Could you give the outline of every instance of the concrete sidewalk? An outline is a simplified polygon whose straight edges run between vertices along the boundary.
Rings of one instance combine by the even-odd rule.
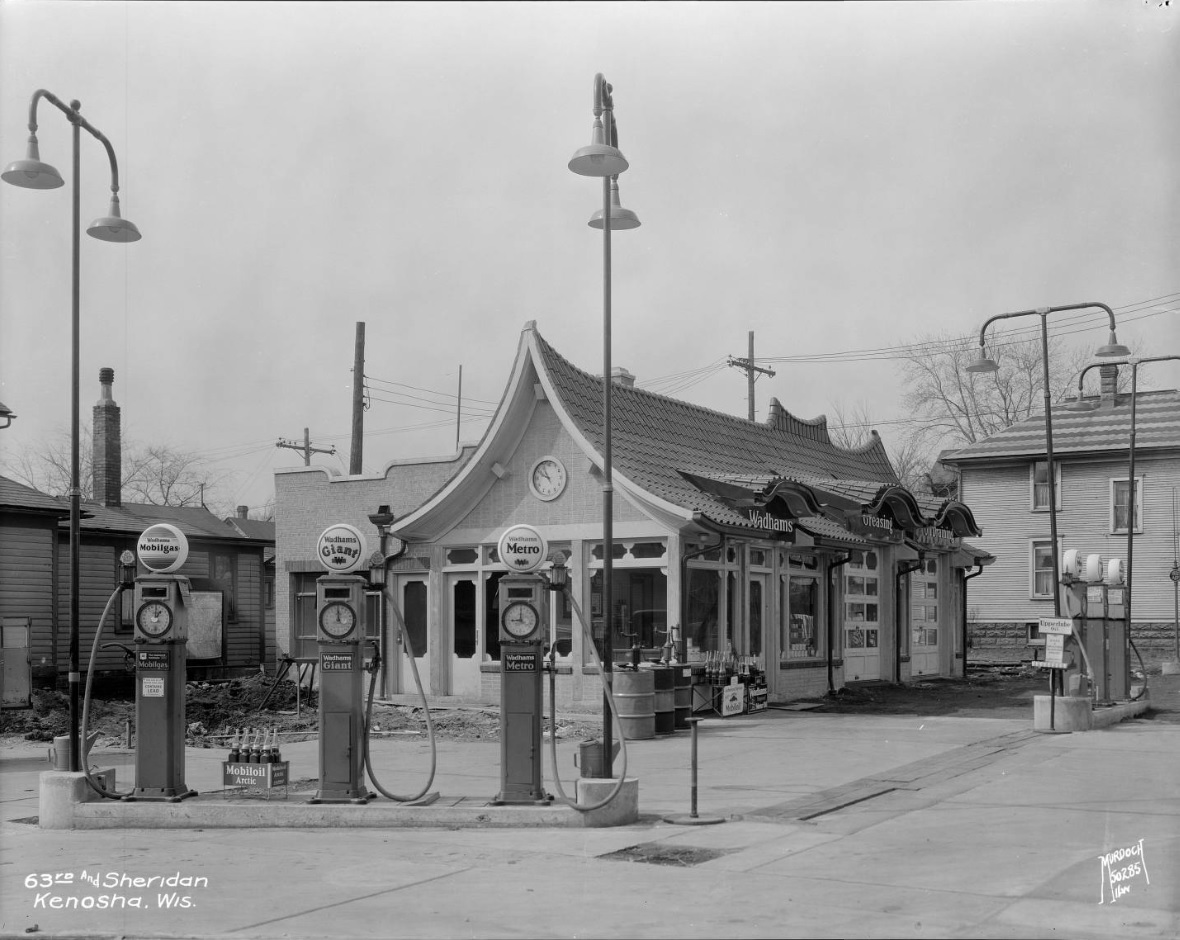
[[[714,826],[670,826],[663,817],[686,814],[690,805],[689,733],[629,743],[627,776],[639,780],[639,822],[603,829],[440,827],[420,829],[136,829],[49,831],[19,820],[34,817],[44,748],[23,748],[0,756],[0,933],[61,935],[299,937],[718,937],[779,936],[1174,937],[1180,934],[1180,727],[1138,719],[1101,731],[1054,735],[1033,733],[1031,720],[854,716],[773,710],[755,715],[700,723],[698,812],[727,820]],[[436,789],[443,795],[491,799],[499,789],[499,743],[439,742]],[[422,787],[431,757],[425,740],[400,736],[373,741],[374,766],[385,789],[410,795]],[[220,789],[221,751],[188,750],[185,782],[205,794]],[[317,777],[315,741],[283,748],[295,779]],[[1140,844],[1141,872],[1110,882],[1130,861],[1104,868],[1100,855]],[[574,792],[576,742],[558,742],[558,765],[566,792]],[[96,750],[93,763],[110,766],[131,756]],[[546,745],[545,786],[556,792]],[[132,783],[121,767],[118,789]]]

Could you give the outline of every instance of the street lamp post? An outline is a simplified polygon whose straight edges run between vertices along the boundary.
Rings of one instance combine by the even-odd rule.
[[[996,315],[986,320],[980,331],[980,358],[965,367],[968,372],[997,372],[998,365],[994,359],[987,357],[985,335],[988,326],[997,320],[1036,315],[1040,318],[1043,374],[1043,392],[1046,432],[1047,472],[1049,489],[1050,549],[1053,582],[1052,587],[1054,617],[1060,617],[1060,599],[1055,467],[1053,444],[1047,324],[1048,313],[1097,307],[1106,311],[1110,325],[1109,342],[1094,353],[1100,357],[1127,356],[1130,350],[1117,342],[1115,317],[1111,308],[1101,303],[1080,303],[1061,306],[1040,308]]]
[[[1137,407],[1137,375],[1139,366],[1144,363],[1174,360],[1180,360],[1178,355],[1122,359],[1103,364],[1114,366],[1130,365],[1132,374],[1130,412],[1128,472],[1127,548],[1126,569],[1124,574],[1125,594],[1124,605],[1126,620],[1125,642],[1129,648],[1132,623],[1132,574],[1137,488],[1135,478]],[[1083,401],[1082,391],[1085,374],[1101,363],[1086,365],[1079,375],[1078,392],[1079,405]],[[1129,649],[1124,649],[1124,661],[1130,666]]]
[[[613,777],[611,705],[613,660],[613,510],[611,311],[611,231],[637,228],[640,223],[634,213],[622,208],[619,203],[617,178],[629,165],[619,149],[613,107],[613,88],[599,72],[594,79],[593,102],[594,120],[591,143],[577,151],[568,163],[569,169],[577,175],[602,178],[603,208],[593,214],[588,224],[593,228],[601,228],[603,235],[603,563],[602,571],[603,637],[603,686],[604,694],[603,745],[604,777]]]
[[[65,185],[61,175],[54,167],[41,161],[36,133],[36,114],[39,101],[43,98],[63,112],[72,126],[72,302],[71,325],[71,471],[70,493],[69,675],[70,771],[81,771],[79,728],[80,669],[79,658],[80,586],[80,529],[81,507],[79,421],[80,271],[80,130],[85,129],[103,144],[108,154],[111,172],[111,197],[109,215],[95,220],[87,229],[88,234],[100,240],[121,243],[137,241],[141,236],[135,225],[121,218],[117,163],[113,148],[108,139],[80,115],[80,101],[72,100],[68,106],[50,92],[39,88],[31,98],[28,125],[30,133],[26,159],[13,162],[0,176],[4,181],[23,188],[52,189]]]

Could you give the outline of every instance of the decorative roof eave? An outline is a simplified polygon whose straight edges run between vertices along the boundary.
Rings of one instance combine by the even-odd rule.
[[[879,515],[882,509],[887,507],[896,521],[903,529],[914,530],[926,524],[926,520],[914,496],[902,485],[886,485],[880,489],[871,502],[865,507],[866,511],[874,515]]]
[[[950,529],[957,537],[978,537],[983,534],[976,521],[971,510],[966,504],[954,499],[949,499],[944,502],[935,515],[931,524],[939,528]]]

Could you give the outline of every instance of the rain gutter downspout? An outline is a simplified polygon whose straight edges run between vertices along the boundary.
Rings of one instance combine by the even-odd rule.
[[[847,563],[853,558],[851,552],[840,560],[830,563],[828,569],[829,576],[828,580],[827,641],[827,669],[828,691],[829,695],[835,694],[833,655],[834,637],[833,632],[835,616],[835,587],[830,574]]]
[[[904,599],[901,589],[901,580],[912,572],[920,569],[924,564],[923,552],[919,551],[917,560],[909,564],[899,563],[895,578],[895,619],[896,623],[895,650],[895,684],[901,684],[901,648]]]
[[[984,572],[984,566],[978,563],[974,566],[979,569],[970,574],[962,574],[963,583],[961,603],[962,611],[961,621],[962,639],[961,643],[963,652],[962,677],[966,678],[968,673],[967,666],[968,633],[967,622],[967,581],[978,576]]]

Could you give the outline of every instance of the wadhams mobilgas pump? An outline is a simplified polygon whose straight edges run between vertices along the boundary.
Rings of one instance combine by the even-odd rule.
[[[136,785],[126,799],[177,801],[196,794],[184,783],[185,702],[188,626],[186,603],[190,588],[189,578],[176,574],[188,557],[188,541],[179,528],[161,523],[144,530],[137,542],[137,556],[149,573],[134,580],[134,633],[136,680]]]
[[[317,580],[317,630],[319,654],[319,743],[320,787],[312,802],[343,802],[365,803],[373,796],[363,787],[364,719],[362,697],[366,605],[364,592],[369,585],[367,578],[354,572],[367,562],[364,536],[351,525],[338,524],[328,528],[320,536],[316,548],[318,560],[328,573]]]
[[[506,531],[498,543],[499,557],[511,572],[500,579],[498,589],[501,653],[501,698],[500,721],[501,753],[501,787],[495,803],[537,803],[551,800],[542,787],[543,647],[549,636],[548,580],[535,571],[547,558],[547,543],[538,531],[527,525],[516,525]]]

